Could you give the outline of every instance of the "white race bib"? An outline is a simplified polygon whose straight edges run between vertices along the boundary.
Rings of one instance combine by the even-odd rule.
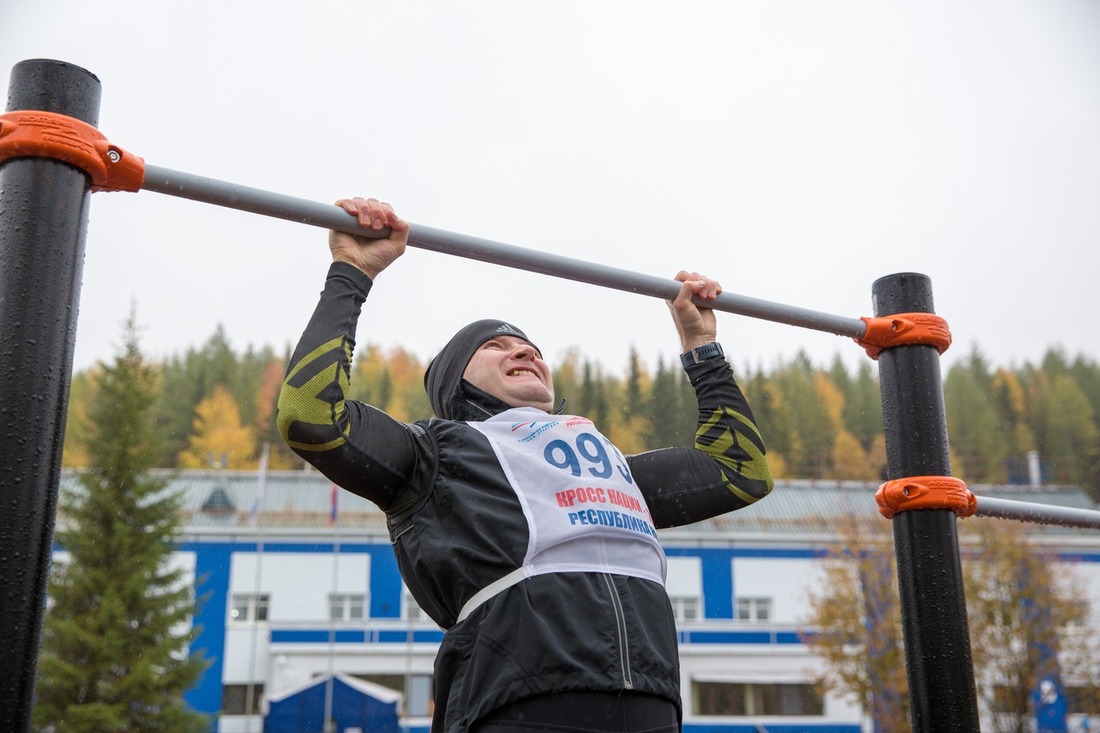
[[[529,543],[523,566],[523,577],[556,572],[604,572],[637,577],[664,584],[667,562],[645,500],[635,484],[623,454],[584,417],[548,414],[535,408],[512,408],[487,420],[468,424],[486,436],[521,504],[529,527]]]

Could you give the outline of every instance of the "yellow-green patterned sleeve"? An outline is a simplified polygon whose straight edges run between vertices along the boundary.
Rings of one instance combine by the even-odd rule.
[[[658,527],[681,526],[745,507],[767,496],[774,485],[767,459],[764,442],[747,400],[737,384],[728,363],[722,359],[710,359],[688,367],[687,373],[697,395],[699,415],[693,448],[668,448],[630,456],[628,462]]]
[[[384,510],[398,510],[415,499],[414,473],[418,454],[417,440],[423,440],[423,431],[395,420],[373,406],[347,399],[354,351],[354,338],[358,318],[372,284],[369,278],[348,264],[332,263],[317,306],[291,358],[278,400],[277,428],[286,444],[333,482],[378,504]]]

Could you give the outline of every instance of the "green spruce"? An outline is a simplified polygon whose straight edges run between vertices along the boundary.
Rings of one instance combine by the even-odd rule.
[[[45,618],[34,713],[35,729],[70,733],[135,732],[187,733],[208,730],[209,720],[187,707],[182,695],[196,682],[207,662],[189,650],[196,599],[187,575],[171,562],[180,525],[179,498],[166,492],[166,481],[147,475],[156,455],[152,412],[157,376],[141,355],[133,314],[124,328],[123,344],[113,362],[96,374],[84,437],[93,465],[80,475],[79,487],[61,497],[55,538],[63,555],[54,563],[48,585],[49,607]]]

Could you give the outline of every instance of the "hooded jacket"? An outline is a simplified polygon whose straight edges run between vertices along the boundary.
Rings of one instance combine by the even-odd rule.
[[[424,376],[425,390],[434,413],[441,418],[451,420],[483,420],[508,409],[510,405],[463,380],[463,373],[473,355],[481,345],[493,338],[504,335],[518,337],[534,345],[524,332],[507,322],[491,319],[484,319],[469,324],[456,333],[429,363]]]
[[[582,416],[551,415],[535,408],[512,408],[460,378],[472,354],[483,342],[504,331],[529,341],[524,333],[505,321],[480,320],[459,331],[438,354],[425,374],[425,387],[438,418],[403,423],[366,404],[347,399],[356,323],[372,282],[349,264],[333,263],[317,307],[293,355],[279,399],[278,429],[289,446],[337,484],[374,502],[385,512],[402,577],[420,607],[446,631],[435,662],[433,732],[458,733],[499,707],[525,697],[568,690],[611,691],[631,690],[663,697],[680,706],[677,636],[671,605],[663,585],[665,564],[656,529],[687,524],[739,508],[766,496],[772,485],[762,440],[726,361],[714,358],[687,368],[699,402],[699,423],[694,448],[669,448],[625,457]]]

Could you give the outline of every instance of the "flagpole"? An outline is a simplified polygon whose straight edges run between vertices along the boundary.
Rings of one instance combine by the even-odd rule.
[[[410,727],[411,709],[411,691],[413,656],[414,626],[413,614],[409,604],[413,600],[402,585],[402,610],[406,616],[406,660],[404,695],[402,702],[403,706],[403,717],[402,730],[408,731]]]
[[[325,695],[325,704],[323,728],[323,733],[335,733],[335,728],[332,719],[334,687],[335,617],[332,611],[331,596],[337,593],[339,585],[338,569],[340,550],[340,537],[337,508],[338,494],[339,489],[334,482],[330,486],[330,499],[329,524],[334,530],[332,589],[330,594],[329,613],[328,672]]]
[[[253,594],[259,596],[262,580],[262,562],[264,550],[264,531],[260,517],[265,493],[270,444],[264,441],[258,469],[256,493],[250,513],[250,522],[257,530],[257,550]],[[247,720],[245,733],[252,733],[254,684],[256,671],[256,657],[259,626],[257,619],[253,618],[252,623],[250,647],[250,666],[246,693],[245,708]]]

